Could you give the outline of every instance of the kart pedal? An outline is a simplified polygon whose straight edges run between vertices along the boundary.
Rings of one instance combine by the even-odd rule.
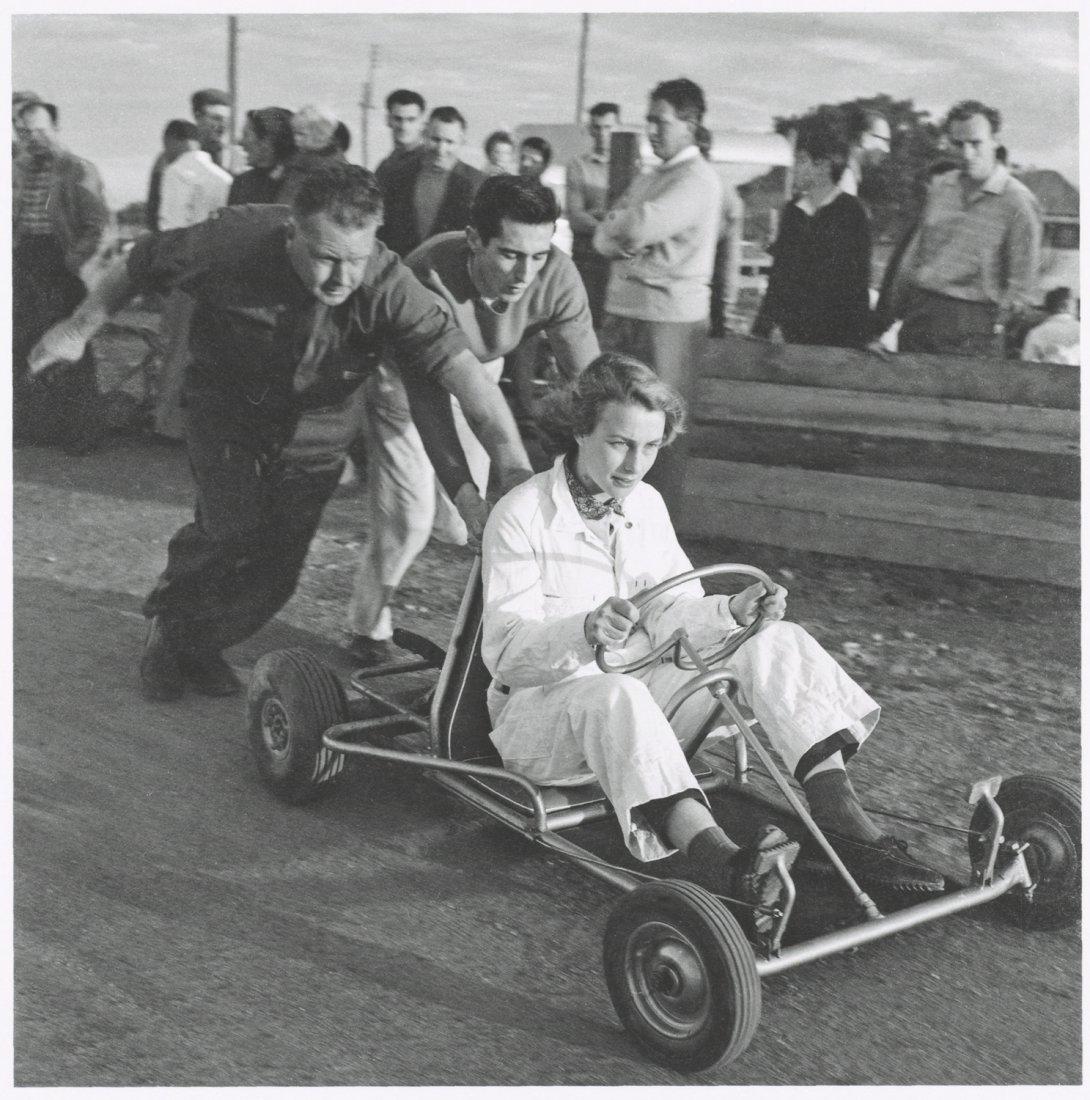
[[[797,841],[787,841],[767,849],[758,849],[754,857],[752,872],[759,875],[769,872],[775,865],[778,860],[782,855],[786,869],[790,870],[801,848]]]

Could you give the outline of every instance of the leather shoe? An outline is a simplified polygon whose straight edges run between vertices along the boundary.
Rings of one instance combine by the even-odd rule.
[[[141,694],[145,699],[156,702],[176,700],[182,696],[184,689],[184,679],[175,654],[167,642],[159,616],[155,616],[150,621],[139,668]]]
[[[799,851],[799,843],[790,840],[783,830],[770,823],[762,827],[753,843],[739,850],[728,862],[724,892],[745,908],[741,915],[742,926],[750,934],[762,935],[770,931],[773,925],[772,909],[779,907],[783,901],[784,887],[774,868],[780,856],[789,871]]]
[[[238,694],[241,689],[241,682],[221,654],[213,651],[197,651],[177,655],[177,661],[182,677],[199,693],[213,697],[223,697]]]
[[[873,842],[865,842],[826,831],[825,835],[853,877],[864,887],[900,894],[912,893],[925,894],[942,893],[945,889],[945,876],[912,857],[905,841],[888,834]],[[811,840],[807,849],[807,858],[819,861],[826,868],[832,868],[825,855]]]
[[[389,639],[374,639],[364,635],[355,634],[351,637],[347,646],[347,651],[361,667],[373,667],[386,664],[393,664],[399,662],[399,650]]]

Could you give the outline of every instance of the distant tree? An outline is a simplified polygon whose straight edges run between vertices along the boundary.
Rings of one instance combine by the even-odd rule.
[[[920,205],[929,166],[942,156],[941,127],[931,120],[927,111],[916,108],[911,100],[897,100],[888,95],[881,94],[833,104],[822,104],[800,115],[775,118],[775,130],[784,135],[795,127],[801,118],[811,115],[825,116],[836,122],[842,122],[846,111],[854,107],[880,112],[889,122],[892,138],[890,155],[882,164],[867,171],[860,182],[860,197],[872,212],[875,236],[881,240],[895,236],[904,225],[915,217]]]

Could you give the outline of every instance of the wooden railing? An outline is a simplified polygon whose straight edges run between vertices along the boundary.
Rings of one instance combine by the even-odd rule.
[[[854,350],[779,344],[738,336],[708,342],[692,430],[693,455],[687,493],[678,517],[678,529],[689,535],[733,538],[778,546],[1074,586],[1079,585],[1079,368],[1008,361],[902,354],[885,359]]]

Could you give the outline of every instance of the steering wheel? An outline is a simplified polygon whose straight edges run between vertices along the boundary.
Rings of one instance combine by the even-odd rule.
[[[694,579],[733,574],[761,582],[769,595],[774,589],[774,585],[768,575],[754,567],[742,564],[723,563],[697,568],[670,578],[635,595],[630,602],[640,611],[668,590]],[[666,653],[677,645],[676,633],[661,643],[646,655],[634,659],[626,663],[610,664],[605,656],[609,651],[601,643],[595,647],[596,662],[602,671],[608,673],[630,673],[657,661]],[[705,660],[711,664],[725,659],[732,654],[760,628],[762,617],[759,610],[753,621],[742,630],[731,635],[722,647]],[[695,670],[695,666],[679,663],[679,667]]]

